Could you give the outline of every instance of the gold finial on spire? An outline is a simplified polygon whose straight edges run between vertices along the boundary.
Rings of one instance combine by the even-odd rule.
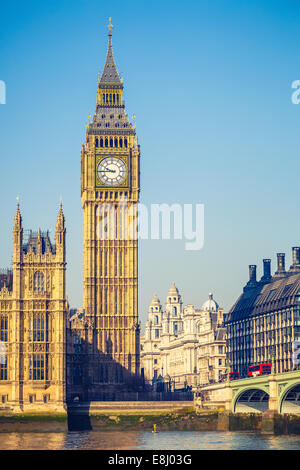
[[[113,29],[113,26],[111,22],[111,17],[109,17],[109,23],[107,27],[109,30],[109,36],[112,36],[111,30]]]

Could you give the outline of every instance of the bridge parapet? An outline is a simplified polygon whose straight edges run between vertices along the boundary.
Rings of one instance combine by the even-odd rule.
[[[198,394],[201,397],[196,397],[196,406],[210,407],[210,403],[217,407],[224,407],[226,411],[237,412],[237,408],[243,412],[264,412],[266,409],[276,413],[282,413],[292,409],[294,413],[300,414],[300,370],[283,373],[252,377],[227,382],[212,384],[198,389]],[[292,390],[296,390],[294,394],[287,394]],[[288,395],[288,406],[284,401]],[[243,406],[241,404],[242,400]]]

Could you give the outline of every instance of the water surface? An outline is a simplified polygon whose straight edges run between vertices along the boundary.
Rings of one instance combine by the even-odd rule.
[[[21,450],[134,450],[214,450],[300,450],[300,436],[296,435],[288,436],[277,436],[246,432],[192,432],[188,431],[174,432],[164,432],[154,435],[150,432],[141,431],[111,432],[86,431],[81,432],[49,433],[0,433],[0,449]]]

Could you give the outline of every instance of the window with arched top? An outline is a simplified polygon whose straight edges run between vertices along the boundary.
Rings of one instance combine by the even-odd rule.
[[[44,274],[40,272],[36,272],[34,276],[34,291],[37,292],[44,292]]]
[[[97,137],[95,140],[95,147],[98,147],[99,145],[99,141]]]
[[[113,140],[114,139],[110,138],[110,147],[113,147]]]
[[[115,147],[118,147],[118,140],[119,139],[115,138],[114,143],[115,143]]]
[[[158,315],[155,315],[154,319],[154,323],[157,325],[159,323],[159,319]]]
[[[100,141],[100,147],[104,148],[103,147],[103,138],[101,138]]]
[[[117,104],[119,104],[119,94],[117,94],[116,99]]]
[[[103,94],[102,97],[102,104],[105,104],[105,94]]]
[[[105,138],[105,147],[108,147],[108,140],[109,139]]]
[[[116,97],[114,93],[113,95],[113,104],[115,104],[115,97]]]
[[[119,145],[122,149],[123,146],[123,140],[124,139],[120,138]]]
[[[172,310],[174,316],[177,316],[177,307],[174,306]]]
[[[124,140],[124,145],[127,149],[128,143],[128,142],[126,138]]]

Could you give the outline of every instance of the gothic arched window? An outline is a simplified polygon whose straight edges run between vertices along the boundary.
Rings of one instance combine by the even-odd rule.
[[[37,292],[44,292],[44,275],[40,272],[36,272],[34,276],[34,291]]]
[[[119,95],[118,93],[116,98],[117,104],[119,104]]]
[[[99,145],[99,141],[97,137],[95,140],[95,147],[98,147]]]
[[[124,140],[124,145],[127,149],[128,143],[128,142],[126,138]]]
[[[122,149],[123,146],[123,140],[124,139],[120,138],[119,145]]]
[[[113,147],[113,140],[114,139],[110,138],[110,147]]]
[[[105,138],[105,147],[108,147],[108,140],[109,139]]]
[[[173,315],[176,316],[177,316],[177,307],[174,306],[172,310],[173,310]]]
[[[155,318],[154,324],[155,322],[156,326],[159,322],[159,318],[158,315],[155,315],[154,319]]]
[[[101,138],[100,141],[100,147],[103,147],[103,138]]]
[[[114,143],[115,141],[115,147],[118,147],[118,140],[116,137]]]

